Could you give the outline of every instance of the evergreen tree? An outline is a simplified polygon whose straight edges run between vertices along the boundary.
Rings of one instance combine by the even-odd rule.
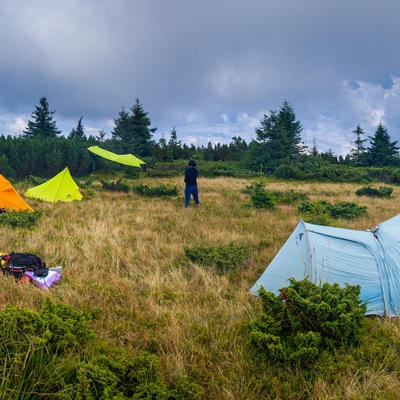
[[[288,138],[293,149],[293,154],[297,155],[301,152],[303,148],[301,145],[301,138],[302,126],[300,121],[296,120],[296,116],[294,110],[292,106],[289,102],[285,100],[282,105],[279,111],[278,116],[280,124],[285,132]]]
[[[367,149],[367,162],[369,166],[377,167],[392,166],[398,165],[399,161],[399,149],[400,149],[397,145],[397,141],[391,141],[390,135],[388,134],[387,130],[382,123],[379,123],[376,131],[373,137],[369,137],[371,146]]]
[[[124,107],[122,107],[120,112],[118,114],[118,118],[114,119],[115,128],[111,131],[112,138],[121,141],[127,141],[130,135],[130,117],[128,112],[126,112]]]
[[[261,127],[256,129],[256,140],[261,143],[265,143],[276,140],[278,136],[279,128],[278,116],[276,111],[270,110],[270,115],[264,114],[264,118],[261,122]]]
[[[356,140],[354,141],[355,145],[355,148],[351,149],[350,152],[350,159],[356,166],[360,166],[363,165],[365,157],[366,149],[365,145],[363,144],[368,140],[366,139],[362,139],[362,135],[364,135],[364,130],[359,126],[361,125],[357,125],[356,129],[352,132],[356,134]]]
[[[332,149],[330,149],[326,152],[324,152],[320,153],[320,157],[324,160],[327,161],[332,164],[338,164],[339,162],[338,158],[337,157],[333,152]]]
[[[83,138],[85,137],[84,133],[84,129],[82,123],[82,117],[83,119],[82,115],[78,121],[77,127],[72,129],[68,137],[70,139]]]
[[[103,142],[105,139],[106,134],[107,136],[107,132],[103,130],[100,130],[98,134],[95,138],[100,142]]]
[[[172,150],[167,144],[167,142],[163,134],[162,136],[159,140],[156,146],[156,154],[157,158],[164,162],[173,160]]]
[[[285,100],[279,111],[279,112],[270,110],[270,115],[265,115],[261,123],[261,127],[256,129],[257,140],[258,142],[267,144],[267,146],[262,146],[263,149],[268,151],[272,160],[277,160],[298,155],[304,151],[301,145],[301,134],[302,128],[301,123],[297,120],[292,106]]]
[[[61,134],[61,131],[57,129],[56,125],[56,121],[53,120],[53,116],[55,112],[50,110],[48,101],[46,97],[42,97],[39,102],[40,106],[35,106],[35,109],[31,115],[34,121],[28,121],[28,126],[23,132],[25,136],[30,138],[37,137],[41,137],[45,138],[56,137]]]
[[[168,142],[168,147],[171,149],[172,155],[175,160],[180,158],[182,153],[182,145],[181,141],[178,140],[177,136],[177,132],[174,126],[170,134],[170,138]]]
[[[148,156],[151,155],[155,148],[155,144],[151,137],[156,130],[156,128],[149,128],[151,122],[147,115],[149,114],[144,110],[138,98],[135,103],[130,109],[132,113],[130,115],[124,108],[120,111],[117,119],[114,119],[115,126],[112,132],[112,138],[118,142],[117,145],[119,151],[131,153],[140,157]]]
[[[244,140],[239,136],[233,136],[232,139],[233,140],[229,145],[230,150],[231,154],[231,160],[234,161],[241,161],[246,152],[248,148],[248,146],[245,140]]]
[[[317,157],[319,155],[316,139],[314,138],[312,147],[311,148],[310,155],[314,157]]]
[[[132,114],[130,118],[131,125],[130,136],[126,141],[132,144],[133,146],[132,150],[140,156],[147,156],[151,155],[154,144],[152,137],[155,132],[158,128],[149,128],[151,124],[151,120],[147,117],[148,113],[144,111],[144,110],[138,98],[136,98],[135,103],[131,108]]]
[[[181,144],[179,140],[178,142],[177,136],[177,132],[174,126],[170,134],[170,138],[168,144],[169,145],[172,147],[179,145],[180,146]]]

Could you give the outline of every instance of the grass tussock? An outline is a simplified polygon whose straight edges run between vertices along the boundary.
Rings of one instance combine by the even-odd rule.
[[[38,311],[47,295],[53,301],[62,302],[94,317],[89,324],[98,337],[131,353],[147,351],[158,356],[162,376],[171,384],[183,375],[202,387],[207,399],[315,399],[398,398],[400,391],[397,371],[400,345],[388,352],[379,342],[384,331],[388,347],[395,341],[400,344],[400,325],[398,321],[371,320],[369,342],[362,345],[364,353],[368,348],[368,358],[361,351],[328,359],[326,368],[316,364],[313,379],[292,368],[275,368],[255,363],[245,325],[259,314],[260,300],[247,292],[290,235],[299,219],[298,204],[277,204],[273,210],[253,207],[245,190],[251,181],[231,178],[199,179],[201,208],[183,208],[183,178],[143,178],[140,183],[146,187],[180,187],[182,192],[177,195],[151,198],[132,192],[96,190],[92,184],[90,195],[79,202],[52,204],[28,199],[31,208],[43,210],[34,230],[16,229],[7,225],[3,226],[0,252],[31,252],[40,255],[49,266],[63,265],[62,280],[47,292],[31,284],[16,283],[12,278],[1,277],[0,308],[10,304]],[[367,213],[354,220],[336,219],[335,225],[355,229],[372,229],[379,223],[399,213],[399,189],[395,188],[390,199],[361,196],[354,194],[360,186],[349,184],[334,184],[267,182],[266,187],[269,191],[303,193],[310,201],[351,202],[367,209]],[[249,249],[241,268],[220,271],[205,265],[201,259],[188,258],[184,248],[222,250],[231,244]],[[131,186],[139,184],[132,180]]]

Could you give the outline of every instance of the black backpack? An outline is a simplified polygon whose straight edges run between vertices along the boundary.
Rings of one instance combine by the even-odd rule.
[[[5,273],[10,274],[19,279],[23,276],[26,271],[38,272],[43,269],[47,270],[45,262],[38,256],[34,254],[28,253],[16,253],[12,252],[6,256],[5,269]]]

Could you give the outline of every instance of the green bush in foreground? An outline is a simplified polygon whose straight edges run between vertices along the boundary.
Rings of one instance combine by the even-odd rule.
[[[175,400],[184,399],[201,399],[202,391],[199,386],[191,382],[184,376],[179,377],[173,387],[167,384],[159,373],[158,357],[146,352],[135,355],[128,354],[119,349],[111,348],[96,338],[94,332],[88,328],[88,321],[84,315],[61,303],[55,304],[46,298],[42,313],[38,313],[27,309],[10,306],[0,313],[0,334],[2,338],[0,342],[0,399],[68,399],[83,400],[112,399],[118,400],[139,399]]]
[[[260,357],[271,363],[279,362],[307,366],[316,361],[324,350],[334,350],[339,347],[356,346],[361,338],[365,321],[366,305],[359,300],[360,287],[347,285],[341,289],[338,284],[332,284],[325,283],[319,286],[305,279],[300,281],[289,279],[290,286],[282,288],[278,297],[262,288],[258,291],[262,302],[262,312],[259,318],[249,323],[250,337],[250,342],[261,351]]]

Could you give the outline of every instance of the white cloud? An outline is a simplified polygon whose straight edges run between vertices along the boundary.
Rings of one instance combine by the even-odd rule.
[[[305,144],[311,148],[315,142],[317,146],[317,150],[320,152],[332,151],[335,155],[347,155],[353,146],[352,142],[353,140],[351,130],[344,131],[339,122],[339,121],[333,118],[320,115],[312,124],[307,125],[307,128],[303,130],[302,137]]]
[[[0,115],[0,134],[7,136],[9,135],[14,136],[19,136],[23,134],[23,130],[25,130],[27,126],[27,121],[26,116],[18,115],[12,115]]]
[[[224,114],[221,114],[221,119],[223,123],[229,123],[230,119],[229,121],[229,117],[226,113],[222,113]]]
[[[348,82],[344,82],[345,90],[346,90],[350,105],[352,109],[351,112],[356,115],[359,115],[360,120],[370,126],[376,126],[383,121],[385,114],[385,89],[380,85],[367,82],[357,81],[356,83],[357,87],[351,88]]]
[[[357,81],[355,87],[352,87],[347,81],[344,85],[352,115],[358,116],[358,123],[363,127],[364,125],[364,130],[369,132],[372,136],[380,122],[384,124],[390,135],[397,140],[400,139],[399,132],[400,124],[398,118],[398,112],[400,105],[400,85],[397,77],[392,76],[390,84],[384,87],[383,84],[363,81]]]

